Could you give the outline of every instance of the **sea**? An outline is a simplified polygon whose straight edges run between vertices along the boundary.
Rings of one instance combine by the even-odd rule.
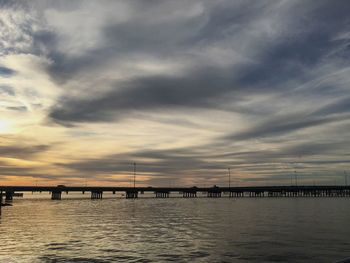
[[[151,196],[143,196],[137,199],[126,199],[122,196],[104,194],[103,200],[90,200],[88,194],[63,194],[62,200],[50,200],[49,193],[25,194],[23,198],[17,198],[12,202],[13,206],[2,207],[0,218],[0,263],[35,262],[93,262],[97,263],[114,262],[317,262],[336,262],[350,256],[350,198],[328,198],[298,197],[230,198],[226,197],[216,198],[199,197],[195,198],[155,198]]]

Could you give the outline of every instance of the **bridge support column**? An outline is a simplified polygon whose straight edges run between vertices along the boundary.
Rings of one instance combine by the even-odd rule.
[[[61,200],[61,198],[62,192],[60,191],[53,191],[51,194],[51,199],[54,200]]]
[[[14,192],[12,191],[6,191],[5,196],[5,201],[12,201],[13,199]]]
[[[138,198],[138,191],[136,190],[132,190],[134,191],[126,191],[126,198],[129,199],[133,199]]]
[[[98,199],[102,199],[103,192],[101,191],[92,191],[91,194],[91,199],[93,200]]]
[[[193,198],[197,197],[196,192],[183,192],[183,197],[186,198]]]
[[[257,192],[254,192],[254,197],[264,197],[264,192],[259,191],[255,191]]]
[[[264,196],[264,192],[258,191],[252,191],[250,192],[249,193],[249,197],[263,197]]]
[[[217,198],[221,197],[221,192],[208,192],[207,197],[212,198]]]
[[[239,192],[235,191],[236,192],[231,191],[229,194],[229,197],[243,197],[243,192],[237,191]]]
[[[169,192],[155,192],[156,196],[156,198],[169,198]]]

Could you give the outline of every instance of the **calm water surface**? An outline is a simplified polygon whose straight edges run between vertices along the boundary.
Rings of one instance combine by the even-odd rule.
[[[114,197],[101,200],[92,200],[80,198],[64,199],[60,201],[49,200],[45,198],[27,198],[14,200],[12,207],[3,207],[0,219],[0,262],[157,262],[332,262],[350,256],[350,198],[247,198],[235,199],[223,198],[215,199],[201,198],[191,199],[173,198],[167,199],[141,198],[137,200],[128,200]]]

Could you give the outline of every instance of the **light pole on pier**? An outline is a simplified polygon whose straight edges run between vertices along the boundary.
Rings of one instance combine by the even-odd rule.
[[[347,179],[347,175],[346,171],[344,171],[345,185],[346,187],[348,184]]]
[[[133,179],[134,188],[136,188],[136,163],[134,162],[133,166],[134,164],[134,181]]]
[[[231,187],[231,179],[230,168],[228,168],[229,184],[229,190]]]

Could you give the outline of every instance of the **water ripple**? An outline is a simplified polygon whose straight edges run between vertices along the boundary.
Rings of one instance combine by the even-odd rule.
[[[0,233],[1,239],[0,262],[20,262],[28,263],[57,262],[231,262],[332,262],[349,256],[350,216],[350,199],[333,199],[329,198],[315,199],[300,198],[270,199],[223,199],[214,200],[201,198],[195,199],[145,199],[141,200],[107,199],[94,201],[82,199],[54,201],[41,199],[15,200],[13,207],[3,207],[0,219]]]

